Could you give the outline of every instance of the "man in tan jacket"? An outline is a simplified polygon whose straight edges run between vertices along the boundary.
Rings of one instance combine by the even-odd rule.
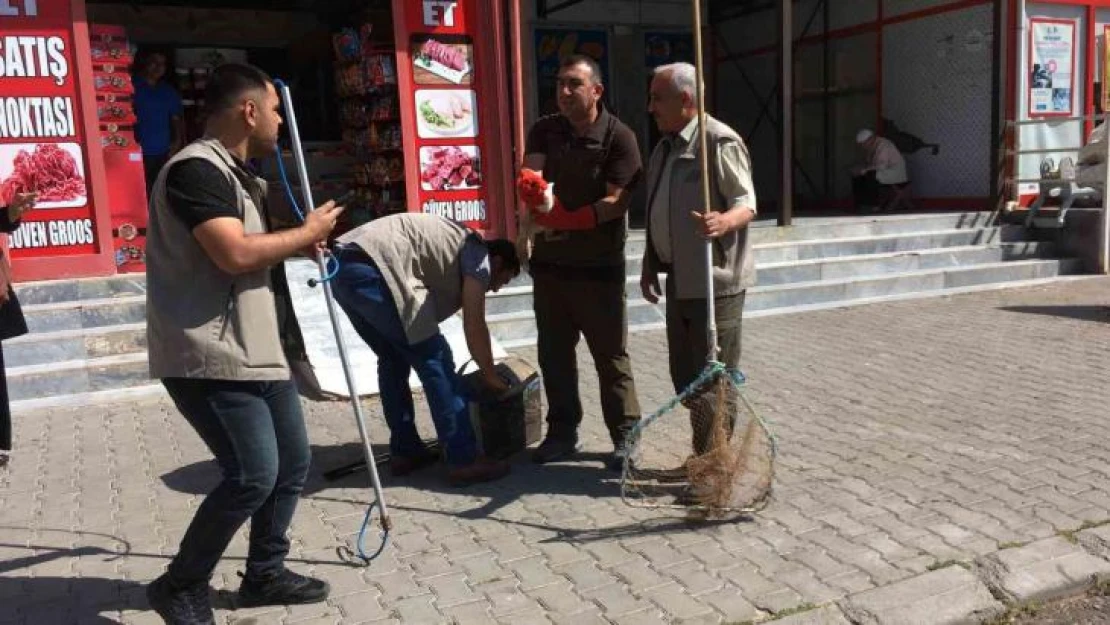
[[[666,323],[671,377],[676,394],[686,388],[702,372],[710,352],[707,335],[708,317],[705,239],[712,241],[714,302],[718,329],[719,361],[728,366],[738,368],[741,351],[741,322],[746,289],[755,284],[755,267],[747,227],[756,215],[756,202],[748,152],[743,140],[729,127],[708,116],[706,129],[708,145],[710,184],[710,207],[701,206],[702,189],[700,181],[698,115],[695,67],[685,62],[657,68],[650,88],[649,109],[664,137],[654,150],[648,165],[647,238],[640,284],[644,298],[655,304],[662,294],[658,276],[666,273]],[[699,454],[707,450],[707,433],[694,422],[694,450]]]

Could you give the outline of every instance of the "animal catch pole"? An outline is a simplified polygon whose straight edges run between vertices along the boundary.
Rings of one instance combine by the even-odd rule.
[[[329,251],[319,250],[316,256],[320,279],[309,284],[322,286],[325,300],[350,398],[376,500],[368,508],[358,540],[358,553],[366,565],[385,548],[391,526],[391,522],[376,465],[364,414],[351,365],[347,347],[340,325],[337,308],[330,282],[335,272],[328,269],[329,260],[338,264],[337,260]],[[291,138],[291,144],[301,188],[305,211],[311,210],[315,207],[290,89],[287,84],[279,80],[274,82],[279,90]],[[376,553],[368,556],[363,552],[362,541],[374,506],[378,506],[383,538],[381,545]],[[293,200],[289,185],[284,173],[279,147],[278,162],[282,170],[283,181]],[[293,201],[294,210],[303,216]]]

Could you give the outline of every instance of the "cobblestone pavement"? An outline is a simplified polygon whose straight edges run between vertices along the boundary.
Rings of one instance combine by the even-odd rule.
[[[346,404],[307,403],[316,466],[292,528],[291,568],[329,579],[335,592],[325,605],[231,611],[247,544],[241,533],[213,580],[220,623],[575,623],[736,622],[767,619],[924,574],[933,569],[1110,519],[1110,428],[1105,417],[1110,395],[1104,372],[1110,369],[1110,280],[1095,279],[1041,287],[748,320],[745,326],[745,367],[752,401],[773,421],[780,440],[776,498],[768,509],[747,523],[692,524],[661,511],[627,507],[620,501],[616,476],[602,467],[609,444],[601,422],[596,390],[585,390],[584,454],[574,461],[540,468],[518,459],[510,478],[460,491],[446,487],[435,471],[402,480],[383,475],[395,525],[391,544],[369,568],[350,568],[337,557],[336,546],[352,542],[372,495],[365,473],[326,483],[320,472],[361,456],[354,422]],[[17,454],[0,479],[0,623],[158,623],[147,609],[142,586],[163,570],[202,494],[215,483],[217,472],[199,439],[166,401],[43,412],[17,419]],[[633,334],[631,347],[644,409],[652,409],[671,397],[662,332]],[[369,401],[375,441],[385,441],[378,403]]]

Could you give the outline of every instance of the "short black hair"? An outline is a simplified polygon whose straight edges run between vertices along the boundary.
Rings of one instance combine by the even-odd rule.
[[[493,239],[487,241],[487,246],[490,256],[500,258],[502,262],[502,269],[510,270],[514,276],[519,275],[521,269],[521,265],[515,245],[511,241],[504,239]]]
[[[559,67],[560,70],[579,65],[586,65],[590,70],[592,79],[595,84],[603,84],[603,75],[598,61],[588,55],[580,54],[574,54],[562,60]]]
[[[205,95],[205,110],[208,115],[216,114],[235,106],[245,92],[256,90],[266,90],[267,85],[273,82],[269,75],[253,65],[236,63],[228,63],[217,67],[207,79],[207,83]]]

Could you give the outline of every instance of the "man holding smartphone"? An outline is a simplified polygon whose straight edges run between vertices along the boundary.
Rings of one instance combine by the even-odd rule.
[[[211,450],[221,469],[223,480],[202,502],[166,572],[146,590],[151,606],[171,625],[214,625],[208,582],[225,549],[243,524],[250,519],[250,544],[238,600],[241,607],[322,602],[329,596],[328,583],[292,572],[283,565],[291,545],[287,533],[307,475],[311,456],[300,399],[283,348],[274,289],[282,284],[277,272],[284,260],[302,252],[311,253],[328,238],[342,210],[331,201],[310,212],[299,227],[272,233],[266,205],[266,182],[247,171],[246,161],[274,155],[281,123],[280,101],[270,77],[253,66],[231,64],[218,67],[208,80],[206,136],[178,152],[159,173],[151,197],[147,247],[147,329],[151,378],[160,379],[179,410]]]

